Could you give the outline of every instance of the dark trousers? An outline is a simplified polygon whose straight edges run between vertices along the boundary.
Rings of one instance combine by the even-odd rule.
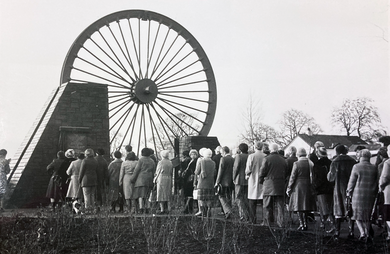
[[[255,224],[257,221],[257,206],[258,204],[262,205],[263,200],[256,200],[250,199],[248,200],[249,206],[249,218],[251,222]],[[262,207],[261,208],[262,210]]]
[[[266,196],[266,194],[263,198],[264,218],[264,222],[269,224],[269,223],[273,221],[274,213],[274,207],[278,208],[277,209],[277,214],[276,218],[277,224],[281,226],[283,224],[284,202],[284,196]]]

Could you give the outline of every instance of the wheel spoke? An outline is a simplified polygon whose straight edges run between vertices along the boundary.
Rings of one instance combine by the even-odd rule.
[[[198,80],[200,81],[195,81],[191,82],[181,83],[176,85],[161,87],[165,84],[159,86],[159,90],[162,90],[172,88],[184,86],[196,84],[209,82],[207,81],[209,80]]]
[[[86,63],[87,63],[92,66],[118,79],[130,84],[131,83],[114,70],[104,63],[103,63],[101,59],[96,56],[91,52],[86,49],[86,51],[90,53],[93,56],[100,62],[102,63],[107,67],[114,73],[112,73],[100,67],[95,64],[94,64],[79,56],[77,56],[77,58]],[[134,81],[134,80],[131,76],[132,81]]]
[[[179,35],[178,33],[174,40],[169,47],[160,61],[157,66],[156,69],[157,70],[160,66],[164,60],[165,58],[172,48],[176,41],[179,36]],[[161,74],[159,74],[155,80],[157,80],[159,75]]]
[[[203,113],[207,114],[207,112],[196,108],[192,107],[176,102],[166,99],[158,98],[159,99],[165,102],[170,102],[177,105],[190,109]]]
[[[157,85],[158,87],[166,84],[169,84],[182,79],[187,78],[196,74],[203,72],[205,70],[201,70],[194,72],[193,72],[184,76],[178,78],[165,83],[162,82],[164,82],[171,78],[172,77],[176,75],[182,71],[183,71],[187,68],[188,68],[192,65],[196,63],[197,62],[194,62],[190,65],[189,65],[181,70],[173,74],[162,81]]]
[[[150,122],[151,120],[151,126],[150,124],[152,136],[155,150],[157,152],[156,142],[155,138],[154,129],[156,130],[156,133],[161,145],[164,151],[165,149],[164,144],[161,139],[160,135],[154,122],[150,111],[149,104],[146,104],[146,106],[149,116]]]
[[[159,23],[157,31],[154,39],[154,43],[153,44],[151,53],[149,59],[148,57],[147,68],[147,74],[149,71],[150,65],[153,55],[157,40],[159,32],[160,32],[161,23]],[[147,78],[149,78],[149,75],[147,75]]]
[[[124,36],[122,28],[119,22],[119,20],[117,23],[120,31],[123,43],[125,47],[128,58],[127,57],[128,61],[128,62],[134,75],[135,75],[136,79],[140,79],[139,78],[134,68],[133,62],[132,62],[128,47]]]
[[[117,85],[107,84],[107,86],[109,86],[119,88],[129,88],[121,84],[108,79],[98,75],[85,71],[75,67],[72,68],[74,69],[81,72],[97,78],[107,81],[111,83],[115,84]],[[74,81],[80,81],[88,83],[90,83],[90,81],[83,80],[71,79]]]
[[[121,116],[126,115],[126,117],[128,116],[135,104],[134,102]],[[120,121],[122,117],[119,117],[119,118],[110,128],[111,131]],[[119,111],[118,111],[110,117],[110,119],[114,117],[118,112],[121,112]],[[126,119],[124,119],[124,120],[120,126],[119,129],[121,129],[123,124]],[[122,107],[122,108],[127,105],[130,103],[128,103]]]
[[[112,138],[110,142],[111,144],[119,132],[122,128],[123,124],[124,124],[126,119],[130,113],[132,108],[135,105],[133,104],[130,108],[125,111],[122,115],[113,125],[110,129],[110,131],[113,130],[113,129],[116,125],[117,124],[122,120],[122,121],[114,136]],[[123,144],[119,145],[122,146],[122,145]]]
[[[134,52],[135,50],[136,58],[139,65],[139,61],[140,62],[138,53],[135,41],[132,27],[129,19],[128,18],[129,29],[130,31],[133,44]],[[138,74],[139,79],[141,79],[140,75]],[[139,67],[138,65],[139,69],[141,68],[140,64]],[[140,70],[139,71],[140,73]]]
[[[163,43],[161,47],[157,58],[154,65],[152,73],[150,77],[152,80],[152,78],[157,70],[157,65],[159,61],[166,42],[169,34],[171,30],[170,28],[169,28],[165,36]]]
[[[188,122],[184,121],[177,116],[177,115],[172,113],[168,111],[162,106],[159,103],[155,102],[165,113],[172,121],[174,123],[180,128],[180,130],[188,136],[190,134],[183,130],[182,127],[178,124],[177,124],[175,120],[171,117],[169,116],[171,115],[173,116],[178,120],[189,127],[190,128],[196,132],[199,133],[199,130],[196,129],[191,126]]]
[[[174,145],[165,127],[166,125],[168,129],[174,134],[174,132],[169,128],[168,124],[164,121],[158,112],[155,108],[153,104],[151,104],[151,105],[154,110],[157,117],[160,122],[161,126],[163,129],[167,137],[167,138],[172,146],[173,148],[174,146]]]
[[[193,118],[202,124],[204,124],[204,122],[195,117],[191,115],[185,111],[183,111],[183,110],[168,102],[163,100],[163,102],[164,102],[170,106],[174,108],[180,112],[184,114]]]
[[[187,100],[200,102],[205,103],[209,103],[208,101],[196,99],[192,98],[179,96],[173,95],[166,93],[158,93],[163,96],[168,96],[178,98]]]
[[[165,70],[172,62],[184,47],[187,43],[185,42],[182,46],[171,59],[161,71],[159,75],[155,78],[155,82],[156,81],[163,77],[179,64],[183,61],[190,55],[195,51],[192,51],[185,56],[181,59],[179,61],[166,71]]]

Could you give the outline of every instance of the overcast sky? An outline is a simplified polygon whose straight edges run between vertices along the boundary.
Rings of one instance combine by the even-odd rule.
[[[280,1],[198,0],[194,1],[172,0],[146,1],[119,0],[113,1],[89,1],[0,0],[0,147],[9,150],[9,157],[13,157],[52,91],[58,86],[63,62],[70,47],[79,34],[93,22],[113,12],[130,9],[142,9],[157,12],[171,18],[186,28],[201,44],[213,67],[217,84],[218,101],[216,117],[209,136],[217,136],[222,145],[233,146],[239,142],[238,136],[243,130],[242,114],[250,97],[260,101],[262,121],[276,128],[283,112],[292,108],[303,111],[314,117],[326,134],[341,134],[330,126],[330,115],[333,107],[341,105],[344,98],[370,97],[375,100],[374,105],[378,107],[383,126],[390,132],[390,116],[388,112],[390,95],[389,74],[389,46],[388,39],[389,18],[388,1],[353,0],[317,1],[310,0]]]

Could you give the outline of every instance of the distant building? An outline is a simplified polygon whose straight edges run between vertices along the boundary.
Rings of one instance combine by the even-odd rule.
[[[354,150],[358,145],[362,145],[369,149],[372,146],[357,136],[330,135],[317,135],[299,134],[292,140],[293,141],[284,148],[285,152],[287,152],[291,146],[295,146],[297,148],[301,147],[305,148],[308,154],[312,152],[314,148],[314,144],[316,141],[320,141],[324,143],[325,148],[327,149],[328,157],[332,158],[335,154],[334,148],[338,145],[341,144],[345,145],[349,147],[349,151],[355,154]],[[379,147],[375,150],[379,149]]]

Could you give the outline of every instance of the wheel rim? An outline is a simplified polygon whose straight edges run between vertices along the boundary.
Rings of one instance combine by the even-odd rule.
[[[194,37],[182,26],[166,16],[153,12],[141,10],[127,10],[108,15],[96,21],[83,31],[71,46],[63,65],[61,76],[61,84],[69,82],[106,84],[108,88],[110,128],[110,142],[112,148],[117,149],[129,144],[139,152],[142,147],[150,147],[159,150],[174,147],[174,138],[192,135],[200,135],[205,136],[209,133],[215,114],[217,99],[215,77],[210,63],[203,49]]]

